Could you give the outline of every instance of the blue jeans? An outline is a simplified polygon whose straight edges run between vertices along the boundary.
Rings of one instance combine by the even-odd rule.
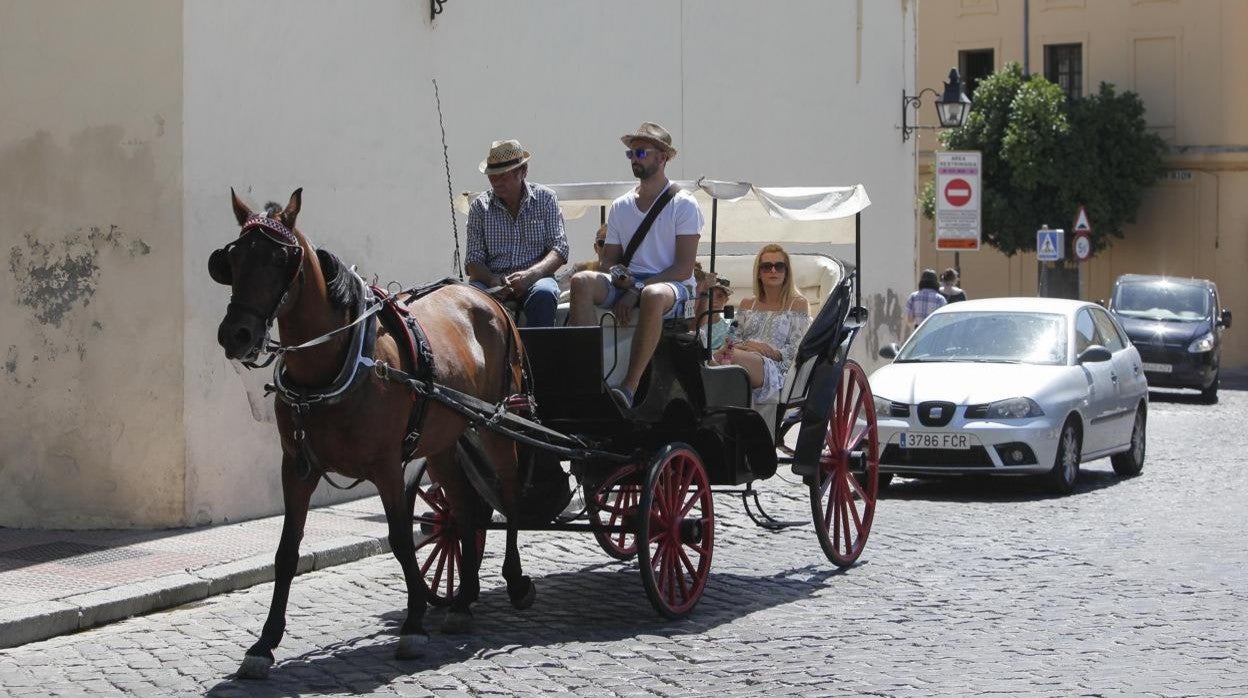
[[[558,282],[551,276],[546,276],[536,281],[522,300],[524,316],[523,326],[530,327],[550,327],[555,325],[556,311],[559,294]],[[487,290],[488,286],[472,279],[471,285],[482,290]]]

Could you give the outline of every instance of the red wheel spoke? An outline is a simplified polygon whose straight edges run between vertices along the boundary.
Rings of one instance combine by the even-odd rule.
[[[439,546],[436,552],[437,558],[437,565],[432,584],[429,585],[432,590],[437,590],[440,585],[445,564],[449,557],[445,548],[445,542],[439,544]]]

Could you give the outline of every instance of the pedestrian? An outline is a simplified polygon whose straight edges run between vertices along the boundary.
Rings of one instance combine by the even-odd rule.
[[[645,122],[634,132],[621,137],[633,173],[640,185],[614,201],[609,211],[606,244],[600,256],[601,266],[610,272],[584,270],[572,276],[570,324],[582,326],[596,325],[595,308],[610,308],[621,324],[628,324],[636,308],[636,323],[627,370],[620,385],[611,389],[612,396],[623,408],[631,410],[641,379],[660,340],[663,318],[684,317],[684,304],[694,296],[694,263],[704,219],[694,197],[669,181],[665,173],[666,164],[678,154],[669,132],[657,123]]]
[[[809,302],[794,285],[789,254],[779,244],[767,244],[755,256],[753,285],[755,296],[742,299],[737,309],[738,328],[732,345],[720,350],[713,358],[719,364],[731,363],[744,367],[749,377],[754,404],[764,403],[778,395],[795,357],[801,340],[810,324]]]
[[[921,273],[918,284],[918,289],[909,296],[905,304],[907,336],[933,312],[948,303],[947,299],[939,291],[940,286],[937,274],[934,269],[924,269]]]
[[[523,309],[525,326],[541,327],[554,325],[559,288],[553,274],[568,261],[569,253],[563,218],[554,192],[547,187],[527,181],[529,154],[517,140],[499,140],[492,143],[486,159],[480,163],[479,170],[489,178],[491,188],[473,199],[468,216],[465,268],[471,283],[502,301],[517,301]]]
[[[940,276],[940,282],[939,293],[946,298],[947,303],[951,303],[968,300],[965,291],[957,285],[959,280],[959,274],[957,270],[952,267],[945,270]]]

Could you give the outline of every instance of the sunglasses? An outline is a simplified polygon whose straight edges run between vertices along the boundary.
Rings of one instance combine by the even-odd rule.
[[[627,158],[641,160],[646,159],[651,152],[656,152],[657,150],[653,148],[632,148],[626,149],[625,153]]]
[[[778,272],[785,272],[787,268],[787,263],[780,261],[782,262],[760,262],[759,267],[760,271],[765,272],[777,271]]]

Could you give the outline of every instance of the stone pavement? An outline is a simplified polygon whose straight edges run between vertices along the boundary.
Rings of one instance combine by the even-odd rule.
[[[88,628],[273,580],[273,559],[282,526],[281,515],[238,523],[198,528],[155,530],[97,530],[91,531],[0,529],[0,648],[10,647]],[[390,551],[380,498],[374,496],[311,510],[301,548],[299,574]]]
[[[1057,498],[1022,480],[900,480],[883,496],[867,549],[858,565],[838,574],[822,555],[809,525],[771,534],[752,525],[732,498],[717,497],[714,563],[704,598],[688,619],[665,622],[649,606],[635,564],[608,560],[587,534],[522,533],[521,560],[539,588],[535,605],[524,612],[511,609],[500,575],[501,536],[490,532],[473,634],[453,637],[438,631],[443,611],[431,610],[426,619],[431,638],[424,658],[395,660],[395,633],[404,616],[405,589],[396,561],[384,554],[302,575],[292,587],[286,634],[267,682],[239,681],[232,676],[263,622],[273,586],[264,584],[88,630],[0,651],[0,694],[22,698],[52,695],[344,696],[348,695],[823,696],[1248,696],[1248,523],[1243,504],[1248,493],[1248,457],[1242,425],[1248,422],[1248,392],[1225,391],[1220,405],[1200,405],[1190,396],[1154,396],[1150,406],[1148,457],[1141,477],[1118,479],[1106,459],[1087,463],[1073,495]],[[782,518],[805,519],[810,511],[800,484],[783,472],[763,483],[767,507]]]

